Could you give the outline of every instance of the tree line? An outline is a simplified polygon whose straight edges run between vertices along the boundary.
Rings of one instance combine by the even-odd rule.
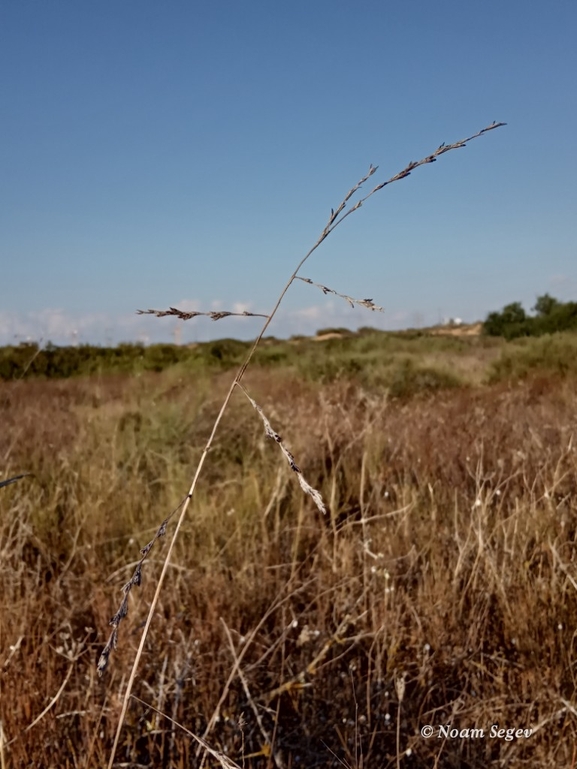
[[[577,302],[563,302],[547,294],[537,297],[535,305],[532,309],[532,315],[527,313],[520,302],[514,302],[507,305],[499,312],[492,312],[488,314],[483,325],[483,330],[486,335],[503,337],[509,339],[525,336],[536,336],[569,330],[577,330]]]

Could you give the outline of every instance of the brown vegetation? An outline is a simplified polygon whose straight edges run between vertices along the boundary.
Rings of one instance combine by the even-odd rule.
[[[532,377],[521,383],[439,391],[430,396],[397,400],[348,378],[323,386],[278,368],[252,369],[242,381],[295,456],[308,482],[321,491],[330,511],[324,517],[294,481],[290,468],[244,396],[237,390],[206,462],[146,644],[134,694],[244,766],[339,766],[540,767],[573,765],[576,739],[575,694],[577,407],[575,378]],[[95,669],[121,589],[166,512],[175,507],[210,432],[229,381],[225,373],[184,377],[169,371],[159,375],[0,383],[2,479],[27,470],[35,475],[0,490],[0,574],[3,586],[0,610],[0,706],[2,767],[99,767],[107,764],[127,676],[163,558],[163,539],[144,566],[142,584],[130,593],[130,610],[121,627],[119,645],[103,680]],[[201,766],[196,742],[174,723],[133,698],[116,759],[116,766]],[[426,724],[488,729],[492,726],[534,728],[530,739],[423,739],[419,730]]]

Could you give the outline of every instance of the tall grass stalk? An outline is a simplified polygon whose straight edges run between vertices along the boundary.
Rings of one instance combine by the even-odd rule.
[[[376,185],[370,192],[359,198],[355,204],[345,211],[350,200],[377,171],[377,167],[371,165],[367,173],[350,189],[336,209],[332,209],[328,220],[317,241],[300,261],[282,290],[271,312],[266,319],[261,330],[244,361],[238,370],[225,397],[199,461],[187,495],[182,505],[167,552],[141,637],[124,695],[116,733],[107,768],[112,769],[140,661],[170,562],[173,550],[208,453],[213,443],[218,427],[236,388],[240,383],[261,341],[278,310],[280,305],[303,265],[316,250],[345,219],[360,208],[368,199],[388,185],[407,177],[419,166],[435,162],[438,157],[452,150],[465,147],[468,142],[506,124],[495,122],[469,137],[448,145],[442,144],[431,154],[416,162],[411,162],[402,170],[387,180]],[[120,613],[116,614],[113,620],[113,633],[107,646],[109,655],[116,642],[119,623],[127,611],[126,586]],[[103,672],[108,662],[108,658],[99,661],[99,671]],[[167,518],[161,525],[160,531],[164,534]],[[132,584],[139,584],[139,580]],[[148,555],[149,549],[144,555]]]

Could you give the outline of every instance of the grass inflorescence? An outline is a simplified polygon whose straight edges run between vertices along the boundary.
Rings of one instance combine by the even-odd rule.
[[[286,294],[296,279],[301,268],[324,241],[352,214],[377,193],[389,185],[406,178],[418,167],[435,162],[442,154],[465,147],[468,143],[505,124],[494,122],[491,125],[464,139],[448,145],[443,142],[434,152],[418,161],[412,161],[402,170],[388,179],[378,184],[368,192],[364,192],[363,187],[379,169],[371,164],[368,171],[346,194],[337,208],[332,210],[326,224],[316,242],[298,263],[278,297],[275,304],[250,350],[237,372],[227,392],[197,466],[186,498],[179,514],[158,581],[155,593],[149,610],[125,692],[114,744],[111,752],[108,768],[112,768],[122,729],[127,713],[129,701],[135,681],[140,661],[155,610],[168,569],[173,550],[208,454],[212,446],[217,431],[235,390],[240,383],[269,326],[273,320]],[[297,476],[302,488],[314,498],[311,487],[303,483],[303,477],[299,470]],[[99,673],[103,672],[107,665],[99,663]],[[319,506],[320,493],[316,492],[315,503]],[[356,203],[351,204],[351,200],[357,195]],[[368,304],[372,304],[372,300],[364,300]]]

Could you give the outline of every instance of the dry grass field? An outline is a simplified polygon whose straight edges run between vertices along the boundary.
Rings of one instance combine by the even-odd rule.
[[[190,349],[167,345],[58,349],[50,345],[4,348],[0,354],[0,459],[3,477],[32,473],[0,489],[0,575],[3,585],[0,619],[0,767],[43,767],[254,767],[260,769],[399,767],[576,767],[577,758],[574,645],[576,618],[575,520],[577,397],[577,337],[568,333],[509,342],[481,335],[379,334],[366,327],[353,335],[325,328],[317,340],[293,339],[293,345],[264,337],[287,291],[296,279],[370,312],[383,311],[369,299],[356,299],[298,274],[306,261],[341,223],[384,187],[504,124],[494,123],[470,137],[438,149],[367,191],[359,192],[378,170],[373,165],[331,213],[315,244],[297,265],[251,346],[229,338]],[[187,320],[206,314],[214,320],[253,313],[184,311],[174,308],[138,312]]]
[[[486,348],[478,347],[479,363],[468,386],[443,386],[418,393],[397,391],[353,374],[310,379],[283,365],[256,365],[242,380],[294,455],[308,482],[321,492],[330,511],[324,517],[302,492],[275,442],[266,437],[261,420],[239,391],[234,396],[209,454],[180,537],[147,640],[114,766],[185,768],[218,765],[185,730],[192,732],[241,767],[429,767],[456,768],[576,766],[577,488],[577,391],[575,375],[546,374],[479,384],[479,370],[488,366]],[[95,671],[126,581],[163,518],[181,502],[230,382],[230,373],[214,370],[187,372],[178,366],[161,373],[0,382],[0,455],[3,478],[27,470],[35,475],[0,490],[0,767],[80,769],[107,766],[128,676],[164,556],[166,539],[159,539],[143,567],[142,584],[131,591],[128,612],[104,677]],[[509,740],[488,735],[492,725],[533,730],[532,736]],[[439,737],[438,726],[486,730],[485,738]],[[425,725],[435,726],[433,738],[420,735]]]

